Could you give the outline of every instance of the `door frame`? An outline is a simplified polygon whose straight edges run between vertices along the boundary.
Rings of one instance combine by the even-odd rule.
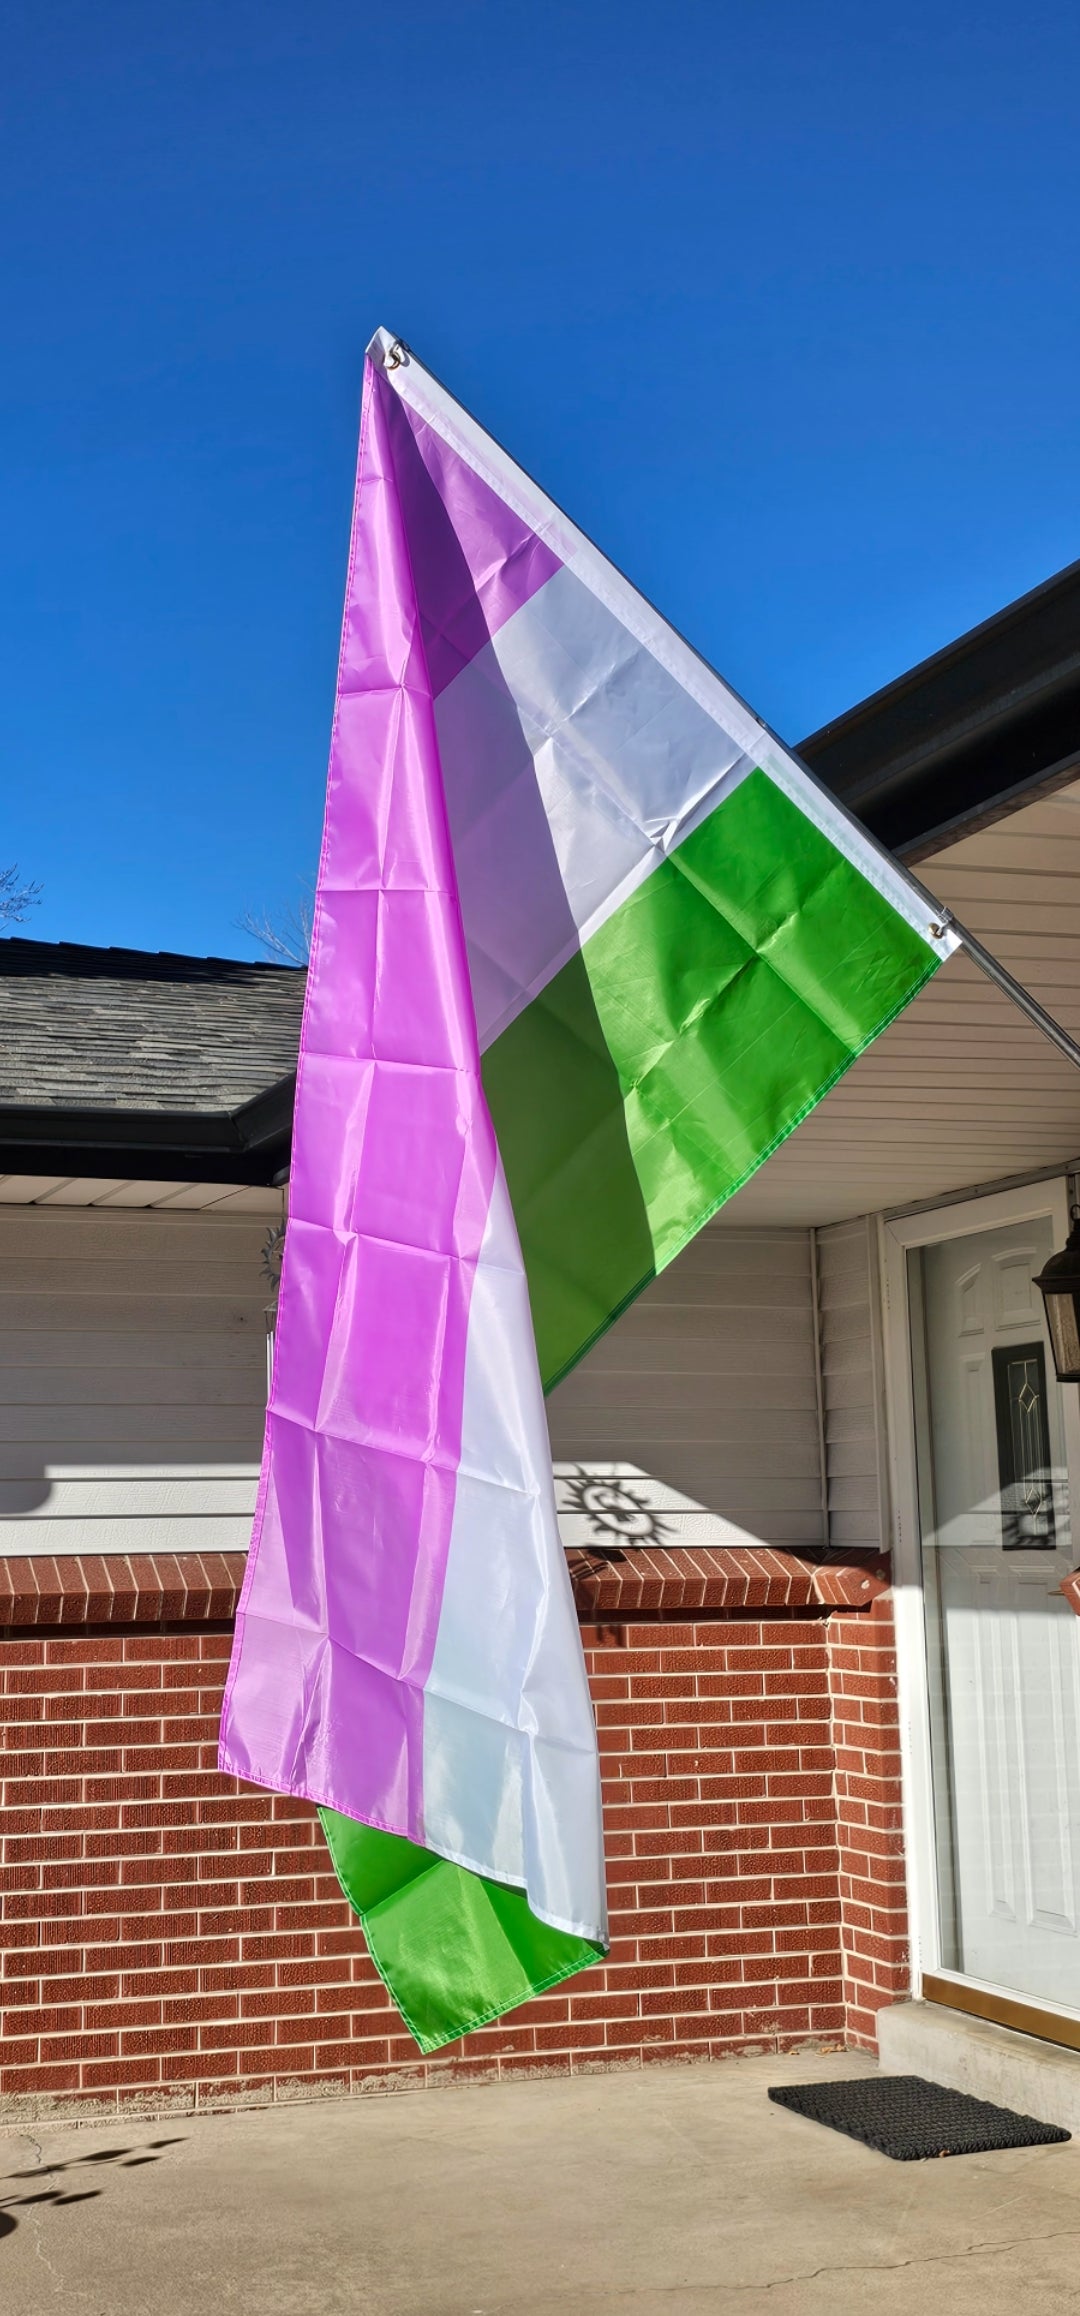
[[[943,1966],[935,1845],[925,1610],[918,1505],[915,1420],[907,1262],[908,1250],[1038,1218],[1050,1220],[1056,1247],[1064,1244],[1070,1225],[1069,1181],[1064,1170],[1061,1176],[908,1215],[877,1218],[883,1323],[884,1377],[892,1519],[893,1584],[901,1751],[903,1833],[907,1878],[912,1992],[1080,2048],[1080,2007],[1050,2006],[974,1979]],[[1070,1507],[1077,1506],[1073,1540],[1080,1525],[1080,1392],[1063,1385],[1064,1440]]]

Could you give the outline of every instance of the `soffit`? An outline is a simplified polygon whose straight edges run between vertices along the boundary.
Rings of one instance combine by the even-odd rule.
[[[962,952],[951,960],[719,1216],[718,1227],[824,1224],[867,1212],[934,1199],[975,1185],[1064,1165],[1080,1154],[1080,1075]],[[1078,781],[953,844],[920,864],[919,878],[1080,1041],[1080,785]]]
[[[90,1208],[131,1208],[167,1211],[182,1210],[279,1218],[284,1210],[284,1191],[271,1186],[242,1186],[197,1182],[147,1181],[57,1176],[0,1174],[0,1206],[36,1206]]]

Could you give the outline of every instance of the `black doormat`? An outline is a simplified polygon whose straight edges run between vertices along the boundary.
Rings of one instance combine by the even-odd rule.
[[[897,2161],[907,2161],[1069,2141],[1070,2132],[914,2076],[879,2076],[772,2087],[767,2095],[776,2103],[853,2138]]]

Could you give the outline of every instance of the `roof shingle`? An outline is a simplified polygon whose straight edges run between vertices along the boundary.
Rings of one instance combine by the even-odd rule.
[[[303,969],[264,963],[178,956],[8,937],[0,940],[0,1106],[199,1114],[235,1111],[295,1069],[305,978]]]

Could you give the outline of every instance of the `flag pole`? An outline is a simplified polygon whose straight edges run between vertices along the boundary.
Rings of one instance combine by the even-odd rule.
[[[1080,1067],[1080,1043],[1069,1034],[1039,1002],[976,937],[954,917],[951,911],[940,909],[932,932],[952,930],[963,948],[987,978],[996,984],[1070,1063]]]

